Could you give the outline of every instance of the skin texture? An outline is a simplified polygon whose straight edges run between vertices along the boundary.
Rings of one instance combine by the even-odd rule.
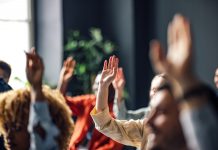
[[[156,75],[152,80],[149,94],[151,100],[152,98],[155,94],[156,93],[158,88],[163,85],[167,82],[167,80],[164,74],[158,74],[160,75]]]
[[[171,94],[168,89],[164,89],[160,91],[156,91],[155,95],[153,96],[152,97],[150,104],[151,108],[151,112],[149,116],[146,121],[146,124],[148,128],[148,134],[149,140],[148,149],[154,150],[157,149],[162,149],[167,150],[174,149],[178,149],[178,147],[182,148],[185,144],[184,138],[181,126],[179,120],[179,112],[177,108],[177,106],[172,95]]]
[[[59,79],[57,89],[61,91],[60,92],[64,95],[65,95],[67,88],[68,84],[70,80],[73,76],[76,64],[76,61],[72,58],[74,57],[68,57],[64,62],[61,70]]]

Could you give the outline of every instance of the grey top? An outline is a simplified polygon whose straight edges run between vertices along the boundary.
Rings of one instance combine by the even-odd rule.
[[[45,102],[35,102],[30,104],[30,114],[29,118],[28,131],[30,134],[30,150],[59,150],[57,142],[55,140],[55,136],[56,138],[59,134],[59,131],[52,121],[49,111],[49,108],[47,103]],[[45,135],[46,135],[45,139],[40,138],[42,137],[34,130],[34,128],[39,125],[45,131]]]

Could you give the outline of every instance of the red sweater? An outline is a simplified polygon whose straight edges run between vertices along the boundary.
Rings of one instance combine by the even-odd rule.
[[[86,136],[91,126],[95,126],[90,115],[90,113],[94,107],[96,99],[95,95],[80,95],[82,96],[70,97],[65,97],[66,100],[68,105],[72,111],[73,115],[77,117],[75,124],[74,132],[72,136],[70,141],[69,150],[77,150],[77,148],[84,139]],[[91,139],[88,144],[88,149],[91,150],[121,150],[123,149],[123,145],[119,143],[118,143],[111,139],[107,137],[95,129],[94,128]],[[109,108],[112,115],[112,108],[113,104],[109,104]]]

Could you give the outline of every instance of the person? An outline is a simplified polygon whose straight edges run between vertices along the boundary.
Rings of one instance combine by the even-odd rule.
[[[218,90],[218,67],[215,71],[214,80],[215,85]]]
[[[12,89],[12,88],[8,83],[8,82],[10,78],[11,72],[11,68],[9,64],[4,61],[0,60],[0,92],[4,92]]]
[[[217,103],[218,101],[216,95],[213,90],[202,82],[198,78],[194,73],[192,64],[193,58],[192,43],[190,27],[190,23],[186,18],[179,14],[176,14],[173,19],[173,21],[169,23],[168,30],[168,50],[167,55],[164,55],[163,49],[161,46],[160,42],[155,40],[151,44],[151,49],[150,54],[153,67],[156,72],[166,72],[171,80],[172,88],[172,92],[177,102],[180,109],[180,116],[179,116],[186,139],[187,143],[189,149],[193,149],[210,150],[218,149],[218,145],[217,141],[218,137],[218,113],[217,109],[218,107]]]
[[[11,68],[9,64],[4,61],[0,60],[0,78],[1,78],[7,83],[8,83],[11,73]]]
[[[41,149],[60,149],[62,150],[67,149],[69,143],[70,135],[72,135],[73,128],[74,126],[71,117],[71,113],[65,102],[63,97],[59,91],[54,91],[47,87],[42,86],[42,82],[43,66],[42,61],[38,55],[36,54],[34,48],[30,53],[26,53],[27,57],[27,65],[26,70],[27,78],[31,85],[29,90],[28,88],[24,89],[13,90],[0,94],[0,133],[2,133],[6,142],[6,148],[16,150],[25,150],[32,149],[30,150]]]
[[[115,77],[117,72],[118,62],[118,58],[114,57],[109,58],[109,62],[105,61],[99,86],[100,87],[98,92],[96,105],[94,109],[92,110],[91,115],[95,123],[95,127],[101,132],[113,139],[123,144],[133,146],[139,148],[143,150],[147,148],[150,149],[160,148],[161,149],[186,149],[186,145],[179,121],[178,112],[176,108],[176,104],[171,94],[170,89],[166,88],[160,88],[156,89],[155,95],[152,96],[151,105],[152,110],[151,111],[149,117],[144,119],[138,120],[123,120],[113,119],[108,112],[107,99],[108,89],[108,85],[113,81]],[[155,140],[156,144],[153,144]],[[162,86],[164,86],[167,82]]]
[[[90,115],[91,110],[94,108],[96,100],[96,96],[95,95],[97,92],[99,83],[100,75],[101,74],[98,74],[92,87],[94,94],[89,94],[71,97],[72,96],[65,96],[65,99],[73,114],[76,118],[75,125],[75,131],[72,136],[70,141],[69,148],[71,150],[82,150],[86,149],[93,150],[108,150],[112,149],[115,150],[119,150],[123,149],[123,145],[107,137],[95,129],[94,126],[92,119]],[[74,59],[72,57],[68,57],[64,62],[60,75],[58,88],[64,95],[66,92],[67,86],[69,81],[73,74],[74,68],[76,63]],[[114,97],[114,92],[115,92],[113,87],[111,83],[109,89],[110,93],[108,97],[108,102],[110,110],[110,113],[113,117],[113,111],[112,109]]]
[[[115,97],[113,106],[113,110],[114,114],[117,119],[128,119],[126,120],[133,119],[140,119],[147,115],[149,112],[149,108],[144,107],[136,110],[127,110],[125,103],[125,100],[123,99],[123,95],[125,83],[124,73],[123,72],[123,68],[119,67],[121,68],[118,68],[117,74],[113,82],[112,81],[113,86],[115,89]]]
[[[151,108],[149,106],[147,107],[143,107],[136,110],[127,110],[125,103],[125,100],[123,100],[123,92],[125,84],[125,80],[123,70],[122,68],[119,68],[117,72],[117,74],[113,82],[112,82],[116,92],[114,93],[120,93],[120,94],[115,96],[115,98],[113,108],[114,114],[117,119],[123,119],[127,120],[134,119],[134,120],[138,119],[142,119],[148,116]],[[154,94],[155,94],[157,88],[161,86],[161,85],[165,83],[165,78],[167,78],[165,74],[163,73],[155,76],[151,82],[151,85],[149,95],[149,96],[151,100]]]
[[[12,88],[8,83],[11,73],[11,68],[9,64],[4,61],[0,60],[0,94],[1,92],[5,92],[11,90],[12,90]],[[0,134],[0,149],[5,150],[3,137]]]

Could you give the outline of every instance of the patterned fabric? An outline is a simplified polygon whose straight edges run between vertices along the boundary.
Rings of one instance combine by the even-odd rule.
[[[11,90],[12,90],[11,86],[6,83],[3,79],[4,78],[0,78],[0,94],[1,92],[5,92]],[[5,150],[3,137],[1,135],[0,137],[0,148],[1,150]]]
[[[111,138],[116,141],[125,145],[133,146],[142,149],[140,150],[145,150],[147,145],[147,135],[146,128],[144,124],[144,120],[143,119],[139,120],[116,120],[110,116],[108,106],[106,109],[101,112],[97,112],[95,108],[92,110],[91,115],[93,120],[95,124],[95,128],[100,132]]]
[[[31,139],[30,146],[30,150],[58,150],[58,145],[55,139],[59,134],[59,131],[52,121],[49,111],[49,108],[47,103],[45,102],[34,102],[36,103],[31,103],[30,108],[30,115],[29,119],[28,130],[30,134]],[[42,139],[38,133],[33,129],[39,125],[45,132],[46,138],[44,139]]]
[[[69,146],[69,150],[77,150],[81,149],[96,150],[121,150],[123,149],[123,145],[107,137],[98,131],[94,128],[93,129],[94,124],[90,115],[91,110],[94,108],[96,99],[95,95],[80,95],[82,96],[70,97],[65,97],[68,105],[72,111],[73,115],[77,117],[75,124],[74,132],[71,138],[70,144]],[[84,141],[87,137],[87,133],[91,133],[90,130],[92,130],[92,132],[91,139],[88,141],[87,146],[85,143],[85,148],[81,146],[83,146]],[[112,113],[112,109],[113,103],[109,103],[110,111],[111,115],[113,115]]]

